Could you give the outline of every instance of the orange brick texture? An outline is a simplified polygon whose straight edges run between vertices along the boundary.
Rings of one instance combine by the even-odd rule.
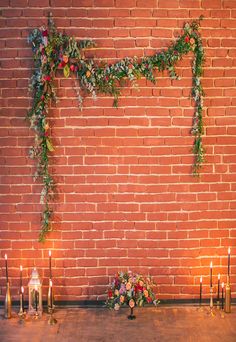
[[[57,300],[92,300],[103,299],[109,280],[119,270],[130,270],[153,276],[157,283],[161,299],[189,299],[198,297],[200,275],[203,275],[203,295],[207,297],[209,292],[209,264],[213,260],[213,280],[216,285],[218,272],[222,274],[222,280],[226,281],[228,245],[232,249],[231,266],[232,296],[236,294],[236,60],[236,0],[23,0],[1,0],[0,36],[1,82],[0,153],[0,294],[3,301],[5,290],[4,253],[8,254],[13,299],[18,299],[19,279],[19,265],[23,265],[23,285],[27,285],[32,268],[36,266],[42,278],[46,296],[48,281],[48,250],[52,249],[53,281]],[[191,176],[193,138],[190,133],[193,111],[191,96],[192,73],[191,69],[192,55],[186,56],[178,65],[180,81],[171,81],[166,72],[157,75],[158,81],[156,86],[143,79],[138,81],[139,89],[133,88],[128,84],[122,92],[118,110],[112,107],[112,98],[100,95],[95,103],[91,97],[85,98],[83,111],[79,111],[74,79],[65,79],[61,71],[58,72],[55,84],[58,100],[49,111],[55,152],[50,158],[51,169],[58,185],[58,193],[54,207],[53,231],[44,245],[38,242],[41,209],[40,198],[41,185],[32,181],[36,166],[28,157],[28,149],[33,143],[34,135],[24,118],[33,100],[27,89],[33,68],[31,47],[27,44],[27,36],[32,29],[47,23],[47,13],[51,11],[58,29],[79,39],[90,38],[96,40],[97,46],[87,54],[111,62],[127,56],[144,56],[166,48],[181,32],[184,22],[203,16],[201,32],[206,54],[203,82],[205,93],[204,121],[205,125],[204,144],[206,148],[206,161],[199,180]]]

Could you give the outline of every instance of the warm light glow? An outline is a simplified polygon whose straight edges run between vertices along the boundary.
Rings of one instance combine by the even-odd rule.
[[[24,287],[22,285],[21,290],[21,292],[24,293]]]
[[[51,250],[49,250],[49,257],[51,257]]]
[[[211,260],[210,267],[211,269],[213,265]]]
[[[20,266],[20,270],[22,273],[22,269],[23,269],[21,264]]]
[[[5,254],[5,260],[7,260],[7,254]]]
[[[200,283],[202,283],[202,275],[200,278]]]
[[[34,287],[37,292],[38,288],[36,284],[35,287]]]
[[[220,274],[218,274],[218,280],[220,280]]]
[[[50,278],[50,287],[52,287],[52,280]]]
[[[230,246],[228,249],[228,254],[230,254]]]
[[[222,282],[222,290],[224,287],[224,282]]]

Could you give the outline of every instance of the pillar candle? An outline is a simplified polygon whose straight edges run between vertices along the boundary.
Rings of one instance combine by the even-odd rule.
[[[8,284],[8,265],[7,258],[7,254],[5,254],[5,261],[6,275],[6,280]]]

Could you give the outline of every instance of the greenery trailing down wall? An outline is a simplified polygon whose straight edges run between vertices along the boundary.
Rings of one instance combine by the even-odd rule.
[[[85,58],[83,51],[95,45],[93,41],[87,40],[77,41],[65,34],[58,32],[51,17],[49,15],[48,28],[44,27],[32,31],[29,37],[29,41],[32,45],[35,69],[30,84],[33,95],[33,102],[32,107],[27,116],[31,127],[35,132],[35,140],[29,156],[37,160],[37,168],[33,179],[42,181],[43,185],[41,193],[40,203],[44,205],[42,216],[42,225],[39,240],[44,241],[47,234],[51,229],[52,210],[49,204],[54,198],[55,185],[49,169],[49,162],[48,155],[54,151],[50,136],[50,129],[48,120],[50,101],[56,99],[53,87],[53,82],[57,69],[63,69],[64,76],[68,77],[73,73],[79,81],[80,91],[78,90],[79,104],[81,108],[83,100],[82,95],[91,94],[95,99],[98,93],[108,94],[114,97],[114,106],[118,106],[118,101],[121,87],[125,84],[124,80],[128,78],[134,86],[137,79],[143,77],[155,83],[156,79],[154,74],[155,70],[162,71],[167,70],[171,79],[178,79],[175,69],[175,65],[186,54],[193,51],[192,78],[192,97],[195,103],[195,108],[191,133],[194,137],[193,155],[194,153],[193,174],[198,176],[200,167],[204,160],[204,149],[202,144],[203,126],[202,116],[203,108],[203,92],[201,80],[204,58],[204,52],[199,31],[200,20],[185,24],[182,35],[164,51],[157,52],[151,56],[140,58],[125,58],[113,64],[96,63],[92,58]]]

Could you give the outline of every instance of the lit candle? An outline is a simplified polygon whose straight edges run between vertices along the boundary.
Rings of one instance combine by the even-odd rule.
[[[220,274],[218,274],[218,289],[217,300],[219,303],[220,299]]]
[[[211,260],[210,267],[210,287],[212,287],[212,265],[213,267],[212,262]]]
[[[22,269],[23,269],[21,264],[20,267],[20,291],[22,288]]]
[[[22,309],[24,313],[24,288],[25,287],[21,286],[21,290],[22,300]]]
[[[50,301],[50,306],[52,310],[53,305],[53,301],[52,296],[53,298],[52,287],[52,281],[50,278],[50,294],[51,292]]]
[[[228,249],[228,277],[230,274],[230,246]]]
[[[224,308],[224,282],[222,282],[222,302],[221,300],[222,311]]]
[[[51,250],[49,250],[49,267],[50,279],[52,279],[52,275],[51,262]]]
[[[202,303],[202,275],[200,278],[200,306]]]
[[[6,275],[6,280],[8,284],[8,265],[7,258],[7,254],[5,254],[5,261]]]

